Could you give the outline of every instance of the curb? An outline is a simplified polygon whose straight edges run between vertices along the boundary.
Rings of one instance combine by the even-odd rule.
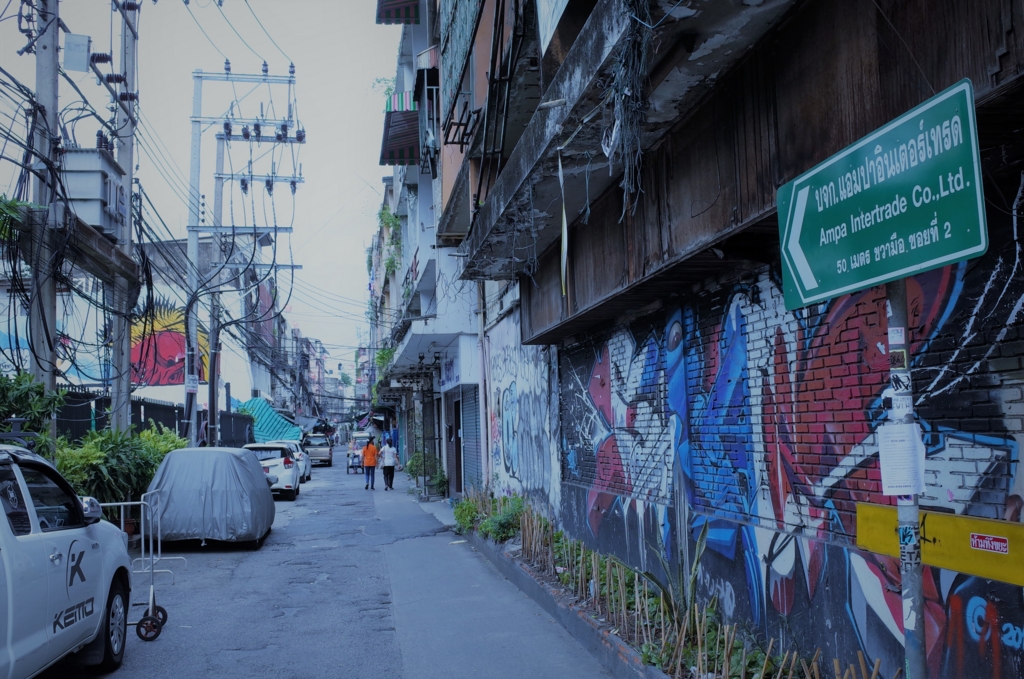
[[[547,583],[537,579],[523,563],[502,553],[499,545],[478,535],[475,530],[464,534],[470,544],[493,563],[502,575],[535,601],[593,655],[618,679],[669,679],[668,675],[656,667],[644,664],[639,653],[616,635],[612,634],[608,626],[594,618],[579,606],[571,602],[570,598]]]

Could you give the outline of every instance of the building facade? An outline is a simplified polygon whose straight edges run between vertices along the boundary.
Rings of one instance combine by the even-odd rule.
[[[879,286],[792,311],[784,305],[776,193],[782,185],[964,77],[973,83],[990,246],[982,257],[918,274],[907,281],[916,415],[926,446],[924,509],[1019,524],[1024,494],[1018,459],[1024,432],[1023,295],[1019,220],[1024,200],[1024,152],[1018,114],[1024,101],[1024,12],[1013,2],[760,1],[739,3],[578,0],[380,2],[377,11],[408,22],[409,31],[433,29],[438,65],[436,128],[419,139],[417,162],[438,176],[433,185],[438,263],[455,260],[454,278],[475,292],[480,317],[459,348],[469,353],[476,331],[482,479],[490,491],[523,493],[574,538],[677,583],[693,557],[695,539],[707,525],[707,549],[699,565],[698,598],[717,598],[723,617],[812,655],[881,658],[883,676],[894,676],[904,657],[899,560],[857,548],[859,503],[896,504],[881,488],[877,428],[886,421],[890,389],[885,289]],[[925,567],[925,631],[929,677],[1020,676],[1024,670],[1024,598],[1020,587],[971,575],[968,562],[962,571]]]

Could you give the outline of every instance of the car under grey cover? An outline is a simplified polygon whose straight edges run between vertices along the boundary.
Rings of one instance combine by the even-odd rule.
[[[255,453],[250,450],[231,448],[188,448],[172,451],[164,458],[149,487],[149,491],[162,491],[156,511],[160,519],[160,536],[162,540],[206,539],[224,541],[248,541],[261,539],[271,529],[276,513],[274,501],[262,468]]]

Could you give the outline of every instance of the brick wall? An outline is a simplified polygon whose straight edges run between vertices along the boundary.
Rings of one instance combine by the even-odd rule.
[[[785,311],[777,265],[727,273],[664,304],[662,311],[592,334],[561,350],[559,385],[562,438],[562,521],[572,533],[647,569],[655,556],[678,565],[680,540],[690,543],[706,523],[710,534],[701,576],[703,594],[718,594],[727,617],[746,620],[774,637],[789,629],[810,654],[818,646],[839,657],[855,657],[857,649],[883,660],[883,675],[892,677],[902,658],[898,562],[854,550],[856,502],[893,503],[881,491],[875,430],[884,420],[888,380],[887,327],[884,288],[871,289],[796,312]],[[922,274],[907,282],[916,407],[927,445],[925,506],[938,511],[1019,521],[1024,497],[1024,474],[1017,474],[1017,454],[1022,440],[1022,384],[1024,280],[1016,231],[1005,215],[990,215],[990,252],[978,260]],[[1021,676],[1024,605],[1020,588],[929,568],[926,572],[929,665],[933,676]],[[979,644],[994,616],[1004,634],[993,643]]]

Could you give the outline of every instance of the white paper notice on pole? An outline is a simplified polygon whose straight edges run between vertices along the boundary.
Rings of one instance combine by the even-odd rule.
[[[185,377],[186,393],[194,394],[198,393],[199,379],[197,375],[186,375]]]
[[[882,485],[883,495],[909,495],[924,492],[924,472],[925,450],[920,427],[916,422],[911,424],[887,424],[878,428],[879,454]]]

